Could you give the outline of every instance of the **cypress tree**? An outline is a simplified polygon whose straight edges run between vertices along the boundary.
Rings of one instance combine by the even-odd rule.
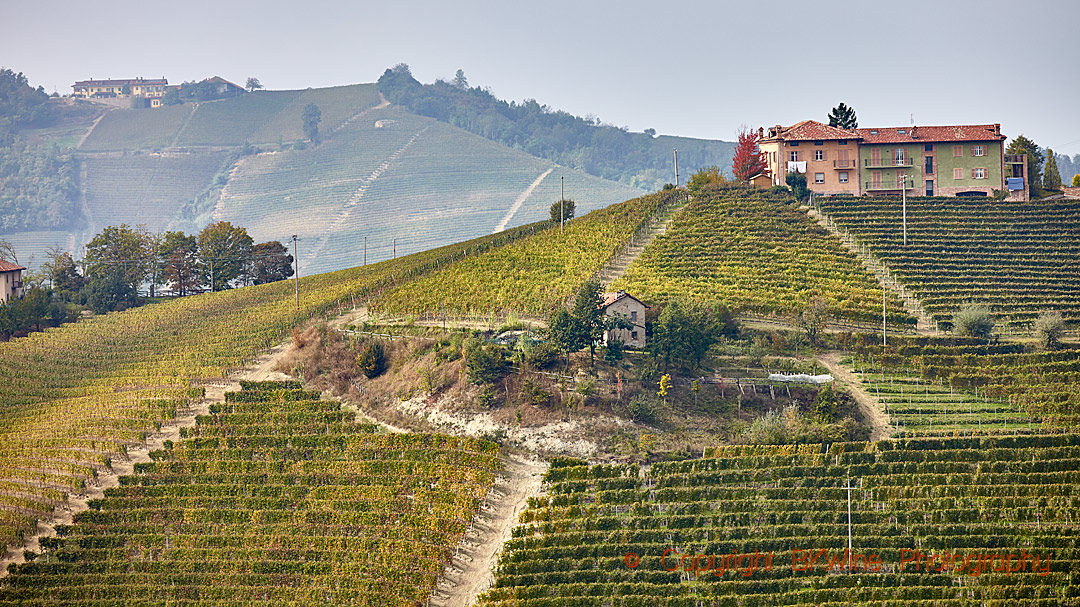
[[[1061,188],[1061,178],[1057,163],[1056,156],[1053,150],[1048,148],[1046,155],[1047,159],[1043,177],[1043,184],[1045,189],[1050,190],[1057,190]]]

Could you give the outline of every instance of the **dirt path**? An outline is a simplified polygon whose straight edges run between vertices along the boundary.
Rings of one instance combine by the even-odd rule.
[[[180,429],[184,427],[194,427],[196,416],[208,414],[210,405],[216,402],[223,402],[225,391],[239,390],[239,380],[264,380],[291,379],[286,375],[274,370],[278,362],[288,349],[288,345],[282,345],[259,357],[254,364],[233,377],[206,385],[206,396],[186,409],[178,410],[175,418],[162,425],[161,431],[148,437],[143,444],[128,449],[126,454],[113,458],[110,468],[99,472],[96,479],[89,480],[83,493],[69,495],[66,503],[57,506],[49,519],[39,521],[36,533],[21,546],[2,555],[0,559],[0,579],[8,575],[7,567],[9,563],[24,563],[23,551],[40,552],[40,539],[55,536],[57,526],[71,524],[75,515],[88,509],[88,502],[103,497],[105,490],[119,485],[119,477],[133,473],[134,464],[150,462],[149,452],[163,448],[165,441],[180,441]]]
[[[379,93],[380,103],[375,106],[365,109],[351,116],[337,126],[331,129],[330,134],[332,135],[338,132],[354,121],[359,119],[373,111],[384,109],[390,105],[389,101],[385,97],[382,93]]]
[[[854,397],[859,406],[860,410],[871,425],[872,430],[870,440],[875,441],[884,440],[890,437],[892,433],[892,428],[888,414],[884,412],[880,402],[866,391],[857,377],[840,363],[840,354],[835,352],[822,355],[817,357],[838,382],[844,385]]]
[[[640,255],[655,236],[665,234],[674,216],[682,206],[672,210],[652,224],[644,237],[634,242],[625,254],[618,255],[608,262],[600,272],[600,279],[606,291],[610,284],[623,276],[631,263]]]
[[[549,466],[545,463],[512,456],[503,459],[504,470],[482,503],[480,512],[469,527],[452,560],[430,596],[428,604],[432,607],[466,607],[473,604],[480,593],[490,588],[494,581],[494,570],[503,546],[511,537],[511,533],[527,503],[528,499],[541,493],[542,477]]]
[[[527,199],[546,177],[552,173],[555,167],[546,170],[523,191],[515,199],[506,214],[496,226],[492,233],[497,233],[503,231]]]
[[[182,133],[191,120],[195,113],[199,107],[199,103],[194,103],[192,107],[191,111],[178,128],[168,147],[176,147]]]

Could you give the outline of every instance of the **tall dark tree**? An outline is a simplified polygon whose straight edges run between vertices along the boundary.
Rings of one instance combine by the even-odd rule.
[[[842,102],[837,106],[832,109],[828,116],[829,125],[835,127],[846,129],[852,129],[857,128],[858,124],[856,114],[854,109]]]
[[[665,369],[673,364],[693,370],[699,369],[709,348],[719,340],[721,336],[734,336],[737,329],[730,311],[720,304],[711,305],[689,300],[675,300],[666,305],[654,323],[651,345],[652,354],[664,364]]]
[[[582,285],[575,298],[572,314],[577,321],[581,335],[581,339],[590,349],[590,366],[594,363],[596,343],[602,339],[606,327],[603,308],[602,284],[597,278],[591,278]]]
[[[281,242],[274,241],[255,244],[252,254],[250,277],[253,284],[261,284],[283,280],[291,277],[294,273],[293,263],[294,259],[292,255],[288,254],[287,249]]]
[[[319,126],[322,116],[321,111],[317,105],[310,103],[305,105],[302,111],[302,127],[305,134],[312,143],[318,143],[320,139],[319,130]]]
[[[583,333],[579,320],[564,308],[560,306],[547,320],[548,327],[547,334],[558,350],[564,353],[567,365],[569,361],[569,354],[579,351],[586,345],[583,339]]]
[[[208,284],[214,291],[227,289],[244,275],[245,269],[250,260],[253,243],[245,228],[234,226],[229,221],[220,221],[210,224],[198,234],[198,245],[202,284]]]
[[[1058,168],[1056,155],[1053,150],[1048,148],[1046,154],[1046,163],[1043,178],[1043,187],[1048,190],[1056,190],[1060,189],[1062,185],[1061,176]]]
[[[1006,154],[1027,154],[1027,169],[1029,186],[1034,194],[1038,192],[1043,182],[1042,177],[1042,168],[1046,158],[1035,142],[1021,134],[1010,141],[1006,149]]]
[[[739,134],[732,167],[734,175],[738,181],[745,183],[752,177],[763,172],[766,168],[764,153],[760,152],[758,144],[758,133],[744,127]]]
[[[458,69],[455,74],[452,84],[457,88],[462,89],[468,88],[468,82],[464,72],[462,69]]]
[[[57,247],[47,249],[46,256],[48,260],[43,264],[42,269],[47,275],[53,290],[66,300],[73,300],[86,283],[86,280],[79,271],[77,266],[71,254]]]

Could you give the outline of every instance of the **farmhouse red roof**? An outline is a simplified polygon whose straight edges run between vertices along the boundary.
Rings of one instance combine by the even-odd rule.
[[[860,139],[861,135],[852,131],[830,126],[813,120],[805,120],[789,127],[774,127],[769,130],[767,139],[777,138],[788,141],[817,140],[839,140]]]
[[[26,268],[17,264],[2,260],[0,260],[0,272],[7,272],[21,270],[25,270]]]
[[[630,298],[642,304],[646,308],[650,308],[648,306],[636,298],[624,291],[620,290],[621,291],[610,293],[602,293],[603,301],[601,308],[606,308],[611,305],[624,298]]]
[[[980,125],[923,126],[901,127],[883,127],[861,128],[855,129],[863,139],[864,143],[872,144],[877,143],[909,143],[932,142],[969,141],[982,141],[1003,140],[1007,138],[1000,133],[1000,124]]]

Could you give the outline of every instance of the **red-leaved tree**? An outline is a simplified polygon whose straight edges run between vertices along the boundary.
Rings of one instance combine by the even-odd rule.
[[[745,183],[753,176],[766,170],[766,164],[764,154],[759,151],[758,140],[758,134],[748,129],[743,129],[739,135],[733,161],[733,172],[737,180]]]

